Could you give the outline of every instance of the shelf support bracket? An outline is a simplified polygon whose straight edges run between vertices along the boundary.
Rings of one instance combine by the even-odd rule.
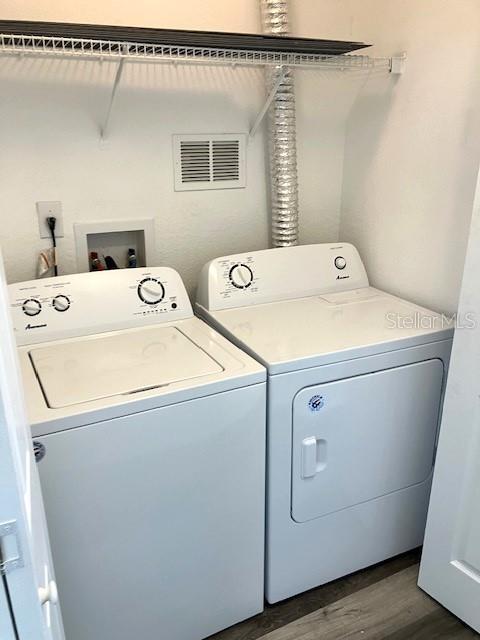
[[[400,75],[405,72],[407,56],[406,52],[401,53],[401,54],[391,57],[390,62],[390,72],[395,75]]]
[[[126,58],[122,57],[119,62],[112,87],[108,108],[105,117],[103,124],[100,128],[100,135],[102,140],[105,140],[108,130],[109,122],[115,99],[124,68],[125,59]]]
[[[249,138],[252,139],[255,135],[272,102],[273,101],[280,86],[284,80],[288,70],[286,66],[282,66],[278,77],[275,83],[269,93],[262,108],[258,114],[253,125],[252,126],[249,133]]]

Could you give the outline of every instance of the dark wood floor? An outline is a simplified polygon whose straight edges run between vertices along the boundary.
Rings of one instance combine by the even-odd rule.
[[[420,552],[416,550],[274,605],[267,605],[263,613],[213,636],[208,640],[258,640],[334,640],[359,638],[366,640],[460,640],[480,637],[416,587]]]

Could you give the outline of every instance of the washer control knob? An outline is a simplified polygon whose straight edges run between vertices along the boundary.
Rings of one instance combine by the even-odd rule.
[[[165,290],[163,284],[156,278],[147,277],[140,282],[137,288],[137,292],[140,300],[146,304],[153,305],[160,303],[163,299],[165,295]]]
[[[241,289],[245,289],[249,287],[252,283],[253,279],[253,273],[249,266],[239,263],[232,266],[229,272],[229,278],[231,283],[237,288]]]
[[[337,256],[334,261],[335,266],[337,269],[342,270],[345,268],[347,263],[346,262],[345,258],[342,256]]]
[[[39,314],[42,310],[42,306],[39,300],[31,298],[24,301],[22,308],[24,313],[28,316],[35,316]]]
[[[57,311],[60,312],[64,312],[68,310],[70,306],[70,300],[67,296],[63,295],[57,295],[57,296],[53,298],[52,303],[53,308]]]

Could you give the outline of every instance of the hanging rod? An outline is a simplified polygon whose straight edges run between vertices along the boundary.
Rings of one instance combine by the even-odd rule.
[[[271,66],[288,66],[298,68],[307,68],[332,69],[346,71],[375,69],[380,68],[392,70],[393,58],[375,58],[364,55],[325,55],[259,50],[229,49],[153,44],[67,37],[38,36],[1,33],[0,38],[0,54],[27,55],[49,57],[67,57],[102,60],[112,59],[117,60],[122,59],[130,61],[147,61],[169,63],[192,63],[212,65]]]

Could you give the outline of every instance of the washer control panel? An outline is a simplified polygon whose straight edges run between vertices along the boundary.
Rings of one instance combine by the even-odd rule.
[[[362,261],[355,247],[347,243],[332,243],[330,244],[307,245],[276,249],[272,249],[218,258],[206,264],[201,273],[197,294],[197,304],[208,310],[218,310],[323,294],[368,287],[368,278]]]
[[[191,305],[183,283],[178,273],[167,267],[137,268],[87,273],[28,281],[9,285],[10,302],[13,322],[18,344],[29,344],[108,331],[188,318],[193,315]]]

